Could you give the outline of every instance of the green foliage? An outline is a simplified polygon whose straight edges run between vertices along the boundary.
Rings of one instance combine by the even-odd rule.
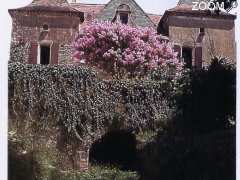
[[[64,180],[115,180],[138,180],[139,176],[137,172],[131,171],[123,171],[115,167],[106,166],[98,165],[91,166],[88,171],[82,172],[75,170],[66,170],[64,171],[59,167],[57,155],[60,152],[55,148],[50,148],[42,147],[45,145],[40,146],[33,150],[31,146],[32,137],[18,133],[14,130],[9,132],[9,180]],[[43,143],[42,141],[37,143]]]
[[[235,163],[235,150],[236,146],[235,141],[236,134],[235,130],[236,102],[236,70],[234,65],[227,64],[225,59],[214,58],[210,66],[201,70],[193,70],[187,73],[179,80],[175,95],[172,101],[176,109],[174,118],[167,123],[166,130],[162,132],[147,144],[141,152],[141,166],[140,171],[143,179],[159,179],[170,180],[174,179],[185,180],[219,180],[236,180],[235,173],[236,168]]]
[[[72,172],[61,172],[58,177],[59,180],[138,180],[139,178],[137,172],[123,171],[120,170],[116,168],[112,167],[96,166],[92,166],[94,167],[90,167],[90,170],[86,172],[82,173]]]
[[[140,132],[139,135],[138,133],[136,137],[139,142],[147,142],[151,141],[154,137],[156,137],[158,133],[155,131],[143,131],[145,132]]]
[[[10,57],[10,61],[16,62],[20,62],[23,63],[25,61],[27,53],[28,53],[28,50],[30,45],[29,43],[25,43],[20,41],[20,42],[16,44],[14,43],[11,44],[11,48],[10,51],[11,49]]]
[[[141,167],[140,172],[142,179],[151,179],[156,180],[160,179],[169,180],[217,180],[235,180],[236,164],[235,165],[236,154],[235,140],[236,135],[235,131],[218,131],[213,133],[192,137],[191,140],[185,137],[177,136],[179,137],[172,137],[168,135],[159,135],[152,141],[147,144],[141,152],[141,159],[139,163]]]
[[[110,128],[116,125],[116,119],[116,114],[120,114],[122,119],[121,128],[135,130],[156,129],[158,122],[167,119],[171,114],[171,110],[168,105],[168,101],[172,94],[174,89],[175,77],[169,76],[165,81],[165,75],[160,79],[156,80],[149,78],[138,80],[129,79],[117,80],[103,80],[99,79],[97,73],[90,68],[73,66],[53,66],[31,65],[16,63],[9,63],[9,108],[10,114],[14,114],[18,117],[28,117],[29,119],[36,120],[43,124],[49,121],[55,121],[68,132],[79,140],[86,142],[90,142],[105,132]]]
[[[173,131],[178,134],[192,135],[196,134],[207,133],[217,130],[229,129],[235,125],[236,111],[236,70],[234,65],[227,64],[225,59],[218,59],[216,58],[212,60],[211,65],[205,69],[201,70],[193,70],[189,73],[184,76],[179,83],[180,85],[176,94],[175,99],[175,103],[176,109],[176,113],[171,125]]]

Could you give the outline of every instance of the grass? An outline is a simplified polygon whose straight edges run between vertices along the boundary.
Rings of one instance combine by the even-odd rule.
[[[99,165],[97,166],[91,166],[89,170],[85,172],[69,171],[63,171],[51,170],[51,175],[47,177],[49,178],[50,176],[51,180],[59,179],[57,180],[138,180],[139,178],[138,174],[136,172],[122,171],[117,168],[113,167],[108,167]]]

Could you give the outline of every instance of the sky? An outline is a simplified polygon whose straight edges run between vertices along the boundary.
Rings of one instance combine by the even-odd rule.
[[[6,166],[7,162],[7,109],[8,105],[7,94],[7,62],[9,58],[9,54],[11,33],[11,19],[8,13],[8,9],[16,8],[25,6],[31,3],[32,0],[2,0],[0,7],[0,179],[5,180],[7,176]],[[177,0],[135,0],[146,12],[150,13],[159,14],[163,14],[166,9],[174,7],[177,3]],[[236,38],[237,44],[240,44],[240,19],[238,18],[236,22]],[[239,180],[240,180],[240,142],[238,139],[237,150],[239,152],[237,169]],[[79,2],[86,3],[106,3],[110,0],[82,0]],[[237,113],[237,118],[239,121],[240,114],[240,110]],[[238,47],[238,60],[240,59],[239,46]],[[235,9],[235,12],[240,12],[240,7],[237,8],[239,9]],[[240,132],[240,123],[237,124],[239,130],[236,132]],[[238,82],[240,82],[240,74],[238,72]],[[240,83],[238,83],[238,90],[240,90]],[[240,109],[240,104],[238,100],[238,109]],[[240,72],[240,67],[239,65],[237,71]],[[239,139],[240,139],[239,133],[238,135]]]

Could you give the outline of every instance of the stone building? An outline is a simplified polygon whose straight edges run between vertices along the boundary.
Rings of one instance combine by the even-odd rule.
[[[12,18],[12,25],[13,23],[12,31],[11,54],[11,60],[16,60],[22,61],[33,64],[56,64],[61,63],[71,56],[71,49],[70,47],[71,43],[74,39],[75,34],[78,32],[78,28],[79,24],[83,21],[84,13],[77,10],[72,7],[64,0],[34,0],[31,4],[25,7],[17,9],[10,9],[9,12]],[[16,53],[19,57],[14,57]],[[20,56],[23,59],[19,59]]]
[[[185,61],[188,67],[196,66],[199,67],[208,63],[212,56],[219,55],[228,57],[231,61],[235,62],[236,58],[235,31],[234,21],[236,16],[230,14],[224,13],[217,14],[209,11],[192,11],[192,0],[180,0],[176,7],[165,11],[163,16],[160,15],[148,14],[133,0],[111,0],[106,4],[90,4],[78,3],[74,0],[70,3],[65,0],[33,0],[33,2],[26,7],[15,9],[10,9],[9,12],[13,21],[11,48],[11,61],[17,61],[34,64],[58,64],[71,63],[72,55],[71,43],[78,31],[85,25],[94,20],[101,20],[106,21],[119,22],[133,26],[150,27],[155,28],[161,34],[167,36],[169,40],[173,43],[175,48],[179,53],[179,57]]]
[[[221,55],[229,58],[232,62],[236,62],[235,26],[234,22],[237,16],[225,13],[218,14],[208,11],[192,11],[192,0],[180,0],[176,7],[165,11],[163,16],[151,14],[147,14],[134,0],[111,0],[106,4],[86,4],[73,2],[69,3],[65,0],[33,0],[33,2],[27,6],[22,8],[14,9],[9,10],[13,22],[11,45],[11,61],[19,61],[23,63],[38,64],[62,64],[71,63],[71,57],[72,53],[71,46],[76,34],[80,31],[82,27],[94,20],[105,20],[115,22],[119,22],[133,26],[150,27],[155,28],[158,33],[167,37],[169,41],[173,43],[176,51],[178,52],[180,60],[185,61],[188,67],[196,66],[200,68],[204,65],[208,64],[211,58],[216,55]],[[84,149],[77,151],[77,168],[84,170],[88,168],[88,149]]]
[[[174,43],[175,50],[179,52],[179,56],[185,61],[188,67],[196,66],[197,67],[201,67],[207,65],[210,61],[212,57],[217,56],[227,57],[233,64],[236,60],[236,53],[235,30],[235,22],[236,16],[228,13],[222,12],[218,13],[207,10],[192,10],[193,0],[180,0],[177,6],[174,8],[167,10],[162,17],[158,26],[158,32],[169,37],[169,40]]]

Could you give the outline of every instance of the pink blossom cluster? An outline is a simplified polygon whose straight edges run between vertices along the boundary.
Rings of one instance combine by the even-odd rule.
[[[116,73],[116,71],[120,69],[124,69],[128,72],[138,72],[145,73],[153,69],[161,67],[162,68],[168,66],[175,67],[178,69],[182,69],[182,64],[177,57],[177,53],[173,51],[172,45],[168,42],[164,41],[158,33],[153,28],[133,27],[126,25],[118,23],[104,22],[95,22],[83,27],[81,32],[77,36],[74,42],[73,41],[73,46],[75,51],[74,56],[75,62],[79,63],[79,62],[91,65],[96,66],[109,72]]]

